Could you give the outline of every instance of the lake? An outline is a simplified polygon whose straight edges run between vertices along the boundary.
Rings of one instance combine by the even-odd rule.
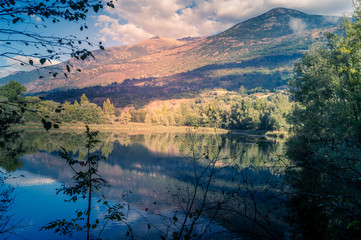
[[[99,173],[110,185],[95,193],[92,200],[93,207],[91,218],[101,220],[99,225],[104,224],[105,208],[96,202],[104,195],[111,204],[119,203],[123,205],[124,220],[109,222],[102,233],[102,239],[117,239],[133,235],[135,239],[173,238],[182,231],[187,232],[190,228],[197,238],[212,239],[245,239],[266,236],[283,236],[288,230],[288,225],[283,219],[287,213],[284,203],[285,197],[279,194],[283,177],[283,170],[286,163],[282,156],[283,142],[258,136],[217,134],[199,134],[196,129],[186,133],[159,133],[99,132],[98,139],[102,142],[97,144],[92,154],[103,155],[106,159],[99,164]],[[69,196],[55,193],[62,185],[71,186],[74,173],[66,161],[59,156],[62,146],[79,160],[86,159],[87,152],[85,145],[86,139],[83,131],[46,131],[42,130],[19,131],[15,140],[7,145],[8,150],[2,149],[2,170],[11,174],[6,183],[15,188],[10,214],[14,222],[20,221],[20,227],[10,239],[68,239],[49,231],[38,231],[41,227],[54,220],[69,219],[75,218],[77,209],[85,209],[88,201],[81,199],[75,203],[63,201]],[[73,239],[85,239],[85,233],[74,233]],[[92,237],[97,237],[101,230],[97,228],[92,231]]]

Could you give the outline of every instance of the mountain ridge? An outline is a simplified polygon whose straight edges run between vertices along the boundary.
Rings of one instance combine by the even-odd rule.
[[[1,79],[1,81],[20,80],[28,89],[32,93],[59,89],[80,88],[95,86],[104,86],[115,83],[119,86],[120,95],[132,88],[161,88],[165,91],[179,92],[196,91],[206,88],[222,87],[231,90],[244,86],[249,88],[257,86],[272,89],[287,82],[290,77],[294,62],[307,50],[312,46],[323,42],[322,36],[323,32],[335,31],[341,18],[318,15],[310,15],[296,10],[284,8],[275,8],[263,14],[240,23],[216,35],[200,38],[187,37],[182,39],[171,39],[159,36],[132,45],[109,48],[105,50],[97,50],[93,52],[95,59],[87,59],[80,62],[72,59],[65,63],[55,66],[60,71],[66,71],[65,64],[69,64],[75,68],[81,68],[81,72],[74,71],[66,77],[51,78],[47,74],[52,67],[43,68],[39,70],[40,74],[46,76],[44,79],[38,79],[38,72],[22,72]]]

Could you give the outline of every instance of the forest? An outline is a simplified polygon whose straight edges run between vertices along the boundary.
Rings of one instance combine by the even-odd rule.
[[[201,98],[187,102],[175,107],[165,105],[160,109],[136,109],[132,108],[128,110],[116,109],[109,99],[103,102],[102,107],[90,102],[84,93],[81,97],[80,102],[75,100],[73,104],[69,102],[60,103],[48,100],[41,101],[38,97],[24,97],[17,95],[27,109],[22,116],[21,122],[25,123],[30,122],[39,122],[41,119],[58,124],[65,123],[92,124],[125,124],[129,122],[133,122],[144,123],[153,125],[172,126],[209,127],[237,130],[248,130],[287,131],[288,125],[286,118],[288,114],[292,109],[293,103],[289,100],[289,96],[286,92],[273,94],[265,98],[259,98],[252,94],[247,96],[247,92],[263,92],[262,88],[249,91],[242,86],[236,94],[227,94],[220,96],[212,96],[205,99]],[[14,89],[18,88],[18,92],[25,93],[25,88],[16,82],[12,81],[7,84],[0,87],[0,94],[8,98],[12,98],[9,89]]]
[[[218,95],[206,98],[200,97],[173,107],[165,105],[160,108],[116,108],[108,98],[100,105],[90,102],[85,93],[77,102],[57,102],[35,97],[25,96],[26,88],[14,80],[0,87],[0,124],[1,166],[12,171],[24,165],[13,160],[24,154],[20,136],[26,136],[25,146],[29,152],[34,150],[34,141],[30,141],[33,134],[24,134],[13,129],[15,125],[35,122],[42,124],[47,134],[64,123],[72,123],[80,125],[94,124],[124,124],[135,122],[152,125],[224,128],[231,130],[249,130],[288,131],[289,137],[280,145],[257,138],[256,148],[245,159],[246,147],[237,149],[236,154],[231,154],[232,150],[227,151],[229,163],[221,158],[222,148],[239,142],[231,138],[212,139],[206,144],[198,140],[199,136],[190,134],[186,136],[189,144],[174,137],[183,150],[191,156],[189,163],[185,157],[176,156],[179,162],[167,159],[176,155],[174,148],[163,156],[155,151],[124,141],[115,153],[121,149],[125,151],[127,166],[118,172],[126,175],[127,182],[133,184],[136,178],[144,178],[146,183],[158,173],[164,179],[172,175],[163,165],[170,162],[174,169],[185,174],[185,179],[176,179],[182,183],[168,190],[179,206],[178,212],[171,213],[166,222],[167,231],[161,232],[160,239],[206,239],[210,223],[203,219],[219,220],[222,225],[233,226],[239,222],[231,220],[234,214],[243,221],[231,230],[238,236],[254,239],[318,239],[322,240],[361,239],[361,21],[361,1],[356,1],[353,19],[345,18],[337,32],[326,34],[327,45],[316,46],[304,53],[299,62],[295,64],[293,78],[289,82],[290,89],[272,93],[261,98],[241,85],[237,93]],[[68,202],[76,202],[80,199],[86,199],[88,206],[83,210],[76,210],[76,217],[69,220],[57,219],[41,227],[42,231],[49,230],[68,236],[77,231],[86,233],[89,240],[93,229],[98,229],[102,220],[120,222],[127,228],[126,235],[133,239],[133,230],[127,221],[127,206],[119,203],[113,204],[100,194],[97,200],[106,210],[103,219],[91,219],[92,199],[96,192],[108,187],[98,170],[105,167],[108,172],[119,170],[115,165],[108,166],[103,161],[114,150],[109,142],[102,151],[100,140],[106,142],[108,134],[100,135],[87,127],[84,138],[77,135],[72,136],[78,143],[66,142],[68,149],[56,142],[52,147],[42,142],[40,152],[49,146],[51,153],[58,153],[63,164],[69,168],[73,175],[70,179],[74,184],[60,186],[57,190],[69,197]],[[0,234],[13,234],[8,213],[13,189],[1,188],[0,197],[4,207],[0,209]],[[139,154],[139,149],[152,156],[153,165],[147,169]],[[277,148],[284,150],[281,154],[267,155],[265,148]],[[1,187],[8,180],[8,174],[1,178]],[[266,182],[260,183],[259,172],[264,174]],[[155,142],[151,135],[146,141],[150,145]],[[148,220],[146,228],[155,228],[152,222]],[[207,228],[197,232],[197,224]],[[200,154],[196,153],[196,146],[200,143]],[[266,160],[257,158],[260,151]],[[103,230],[96,232],[99,240]],[[51,134],[42,137],[45,142]],[[258,160],[256,165],[251,164],[254,159]],[[131,156],[139,156],[135,161]],[[147,206],[144,212],[150,211]]]

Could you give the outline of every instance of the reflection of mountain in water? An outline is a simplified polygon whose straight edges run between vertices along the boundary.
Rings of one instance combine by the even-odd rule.
[[[240,172],[244,167],[248,170],[241,172],[247,175],[247,179],[255,186],[264,184],[263,180],[272,181],[278,180],[276,154],[282,147],[280,142],[266,141],[258,142],[259,139],[234,136],[208,135],[166,134],[131,135],[122,133],[101,133],[99,136],[103,143],[97,146],[95,153],[107,155],[107,159],[100,164],[99,172],[109,183],[111,187],[105,190],[107,197],[116,201],[121,201],[123,191],[131,191],[130,199],[133,205],[139,209],[149,208],[153,211],[173,211],[177,206],[168,191],[173,192],[178,186],[182,188],[195,181],[192,149],[194,145],[194,159],[204,158],[197,167],[200,172],[207,167],[204,156],[214,157],[219,147],[221,147],[220,159],[217,163],[217,175],[211,186],[212,198],[218,198],[223,191],[231,192],[237,189],[237,194],[242,195],[246,190],[239,187],[243,176]],[[23,145],[28,149],[30,154],[25,154],[22,158],[24,165],[21,169],[35,174],[67,184],[71,184],[72,171],[65,161],[58,156],[60,146],[64,146],[82,159],[84,155],[84,138],[81,134],[71,133],[63,134],[59,132],[47,134],[37,132],[23,134],[30,134],[29,138],[25,137]],[[155,207],[152,202],[158,202]]]

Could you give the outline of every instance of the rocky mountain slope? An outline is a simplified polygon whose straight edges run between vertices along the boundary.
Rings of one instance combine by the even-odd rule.
[[[11,80],[15,80],[25,84],[29,92],[35,92],[76,88],[88,88],[66,93],[75,97],[79,93],[89,91],[90,86],[98,86],[91,91],[100,98],[107,92],[107,97],[112,97],[106,87],[102,90],[103,86],[112,84],[112,90],[117,89],[117,94],[123,94],[131,91],[135,98],[138,92],[145,93],[148,89],[161,96],[162,92],[185,93],[193,92],[206,88],[220,87],[233,90],[243,85],[248,88],[261,87],[272,89],[287,82],[291,75],[294,62],[308,49],[315,44],[320,44],[324,41],[322,37],[324,32],[335,31],[340,21],[338,17],[329,17],[317,15],[309,15],[292,9],[276,8],[264,14],[240,23],[225,31],[213,36],[201,38],[186,38],[178,40],[156,37],[147,40],[130,46],[122,46],[92,52],[96,58],[83,61],[71,60],[67,63],[59,64],[55,68],[65,71],[65,64],[72,65],[74,70],[80,68],[81,72],[72,71],[67,78],[61,75],[54,78],[49,75],[49,69],[44,68],[39,71],[21,72],[8,76],[0,80],[3,84]],[[46,77],[39,80],[39,73]],[[59,99],[53,94],[53,98]]]

